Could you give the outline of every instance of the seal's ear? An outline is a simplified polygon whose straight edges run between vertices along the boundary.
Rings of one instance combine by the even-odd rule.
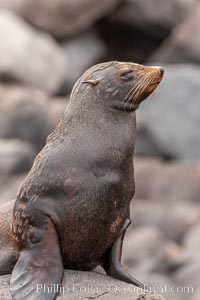
[[[82,81],[82,83],[89,83],[95,86],[99,83],[99,80],[85,80],[87,81]]]

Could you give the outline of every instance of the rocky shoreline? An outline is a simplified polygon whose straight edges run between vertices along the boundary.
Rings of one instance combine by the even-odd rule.
[[[135,277],[155,288],[155,292],[164,296],[127,294],[123,299],[134,299],[157,300],[167,298],[171,300],[199,300],[200,291],[199,284],[200,264],[199,243],[200,227],[200,140],[199,134],[200,62],[200,36],[199,25],[200,6],[197,0],[172,0],[168,1],[144,0],[100,0],[77,1],[63,0],[56,1],[14,0],[0,0],[0,138],[0,205],[15,198],[16,192],[31,166],[36,155],[45,143],[45,139],[52,130],[68,104],[70,93],[74,83],[83,72],[93,64],[109,60],[131,61],[146,64],[162,64],[165,69],[165,77],[158,90],[137,112],[138,132],[135,166],[136,194],[131,206],[132,224],[125,241],[123,255],[124,260]],[[97,274],[72,273],[66,271],[66,280],[70,277],[75,282],[80,278],[81,282],[88,279],[104,281],[108,279]],[[9,275],[0,279],[0,289],[5,282],[6,287],[2,299],[9,299],[8,286]],[[122,299],[120,294],[114,296],[103,294],[100,299]],[[86,300],[94,296],[88,293]]]

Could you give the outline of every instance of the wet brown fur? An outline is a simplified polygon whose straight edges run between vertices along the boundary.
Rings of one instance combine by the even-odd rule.
[[[5,247],[12,254],[21,249],[27,238],[36,243],[44,238],[45,230],[49,223],[49,218],[54,223],[59,239],[64,267],[70,269],[91,270],[101,263],[107,251],[116,240],[125,221],[129,216],[129,206],[135,190],[133,163],[136,133],[136,123],[135,110],[138,106],[156,87],[162,78],[158,69],[129,63],[110,62],[92,67],[76,83],[71,95],[70,102],[60,121],[54,131],[47,139],[47,143],[36,158],[32,168],[19,190],[13,212],[13,229],[14,243],[9,227],[0,227],[1,233],[7,231],[4,239]],[[10,207],[6,207],[9,214],[8,221],[4,213],[5,224],[11,224]],[[128,77],[121,74],[129,70],[133,70]],[[88,81],[97,82],[93,85]],[[2,247],[2,236],[0,243]]]

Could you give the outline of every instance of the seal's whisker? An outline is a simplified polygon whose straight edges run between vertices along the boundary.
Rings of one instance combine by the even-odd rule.
[[[132,93],[138,85],[139,83],[140,85],[140,80],[138,80],[136,84],[136,85],[133,86],[133,87],[126,96],[125,99],[125,100],[129,99],[129,98],[132,94]]]
[[[132,100],[134,96],[138,89],[139,90],[140,90],[141,82],[140,82],[137,87],[132,90],[132,92],[127,99],[126,103],[128,103],[132,102]]]
[[[136,104],[136,100],[138,99],[139,94],[142,94],[147,87],[152,81],[153,80],[151,76],[150,78],[149,75],[147,77],[146,75],[143,79],[142,83],[140,87],[140,89],[137,89],[135,94],[134,94],[132,99],[134,104],[135,102]]]
[[[125,105],[127,105],[131,103],[136,103],[139,96],[141,94],[146,90],[149,85],[155,81],[153,74],[152,74],[148,72],[148,73],[141,77],[131,89],[128,93],[125,98]]]
[[[140,91],[140,89],[143,84],[143,83],[140,79],[138,83],[135,87],[134,85],[134,89],[133,87],[132,92],[128,99],[128,100],[132,100],[134,95],[136,94],[139,89]]]
[[[137,99],[139,94],[140,94],[143,89],[144,85],[144,81],[142,80],[139,86],[137,87],[132,96],[132,99],[131,100],[135,103],[136,102],[135,99]]]

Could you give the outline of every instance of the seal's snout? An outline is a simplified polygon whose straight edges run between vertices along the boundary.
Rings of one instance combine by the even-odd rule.
[[[164,76],[164,68],[163,67],[159,67],[160,72],[162,77]]]
[[[135,78],[137,78],[136,79],[133,85],[126,96],[125,101],[127,107],[127,103],[130,104],[134,107],[138,107],[140,103],[146,99],[152,92],[154,92],[160,83],[163,77],[164,73],[164,68],[160,66],[146,66],[135,64],[132,70],[131,76]]]
[[[146,71],[147,71],[147,73],[153,80],[154,81],[156,82],[154,83],[160,83],[160,82],[162,79],[164,75],[164,68],[160,66],[148,66]]]

